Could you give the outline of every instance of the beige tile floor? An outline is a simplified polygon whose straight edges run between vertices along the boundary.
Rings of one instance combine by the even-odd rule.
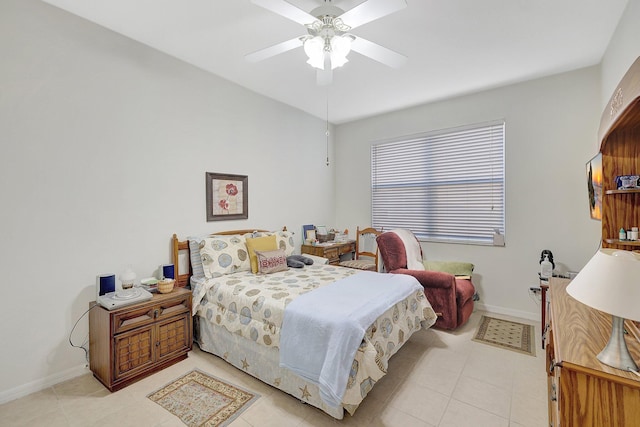
[[[476,311],[467,325],[452,333],[433,329],[418,332],[390,362],[388,374],[374,388],[353,417],[347,415],[343,421],[336,421],[322,412],[256,380],[216,357],[201,351],[195,346],[187,359],[114,393],[109,392],[89,374],[84,375],[22,398],[0,405],[0,426],[165,426],[183,426],[179,419],[149,400],[146,395],[192,369],[196,368],[259,393],[261,398],[232,423],[231,427],[267,426],[296,427],[341,425],[349,426],[496,427],[543,427],[548,425],[546,395],[545,358],[541,348],[539,323],[518,319],[513,320],[536,325],[536,358],[471,341],[483,312]]]

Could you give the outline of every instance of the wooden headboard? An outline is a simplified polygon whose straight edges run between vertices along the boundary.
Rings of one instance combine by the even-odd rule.
[[[172,237],[172,259],[174,266],[174,272],[176,281],[175,285],[178,287],[184,287],[189,285],[189,280],[192,274],[193,274],[191,265],[189,248],[189,244],[188,240],[180,241],[175,233]],[[268,232],[268,230],[258,229],[244,229],[242,230],[231,230],[211,233],[210,236],[219,235],[225,235],[244,234],[256,232]],[[184,274],[180,274],[179,264],[179,253],[182,251],[186,251],[187,257],[187,266],[188,271]],[[281,231],[287,231],[286,225]]]

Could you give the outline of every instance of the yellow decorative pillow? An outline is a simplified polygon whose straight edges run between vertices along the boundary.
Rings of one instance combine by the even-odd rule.
[[[258,265],[257,256],[255,252],[256,250],[261,251],[270,251],[278,249],[277,243],[275,234],[270,236],[268,236],[253,238],[247,238],[246,243],[250,259],[251,270],[254,274],[258,272]]]

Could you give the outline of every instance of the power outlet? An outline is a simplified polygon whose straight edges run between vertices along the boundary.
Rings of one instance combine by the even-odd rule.
[[[542,291],[540,287],[530,287],[529,290],[529,297],[536,301],[541,301],[542,295]]]

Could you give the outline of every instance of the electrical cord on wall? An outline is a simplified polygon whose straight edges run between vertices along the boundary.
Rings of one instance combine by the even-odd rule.
[[[72,342],[72,335],[79,322],[83,317],[87,315],[88,312],[99,305],[97,303],[93,305],[88,309],[78,318],[73,327],[69,335],[69,343],[72,347],[76,348],[80,348],[84,350],[85,354],[85,358],[88,363],[89,361],[89,354],[88,350],[85,346],[87,342],[86,339],[81,345],[77,345]]]

